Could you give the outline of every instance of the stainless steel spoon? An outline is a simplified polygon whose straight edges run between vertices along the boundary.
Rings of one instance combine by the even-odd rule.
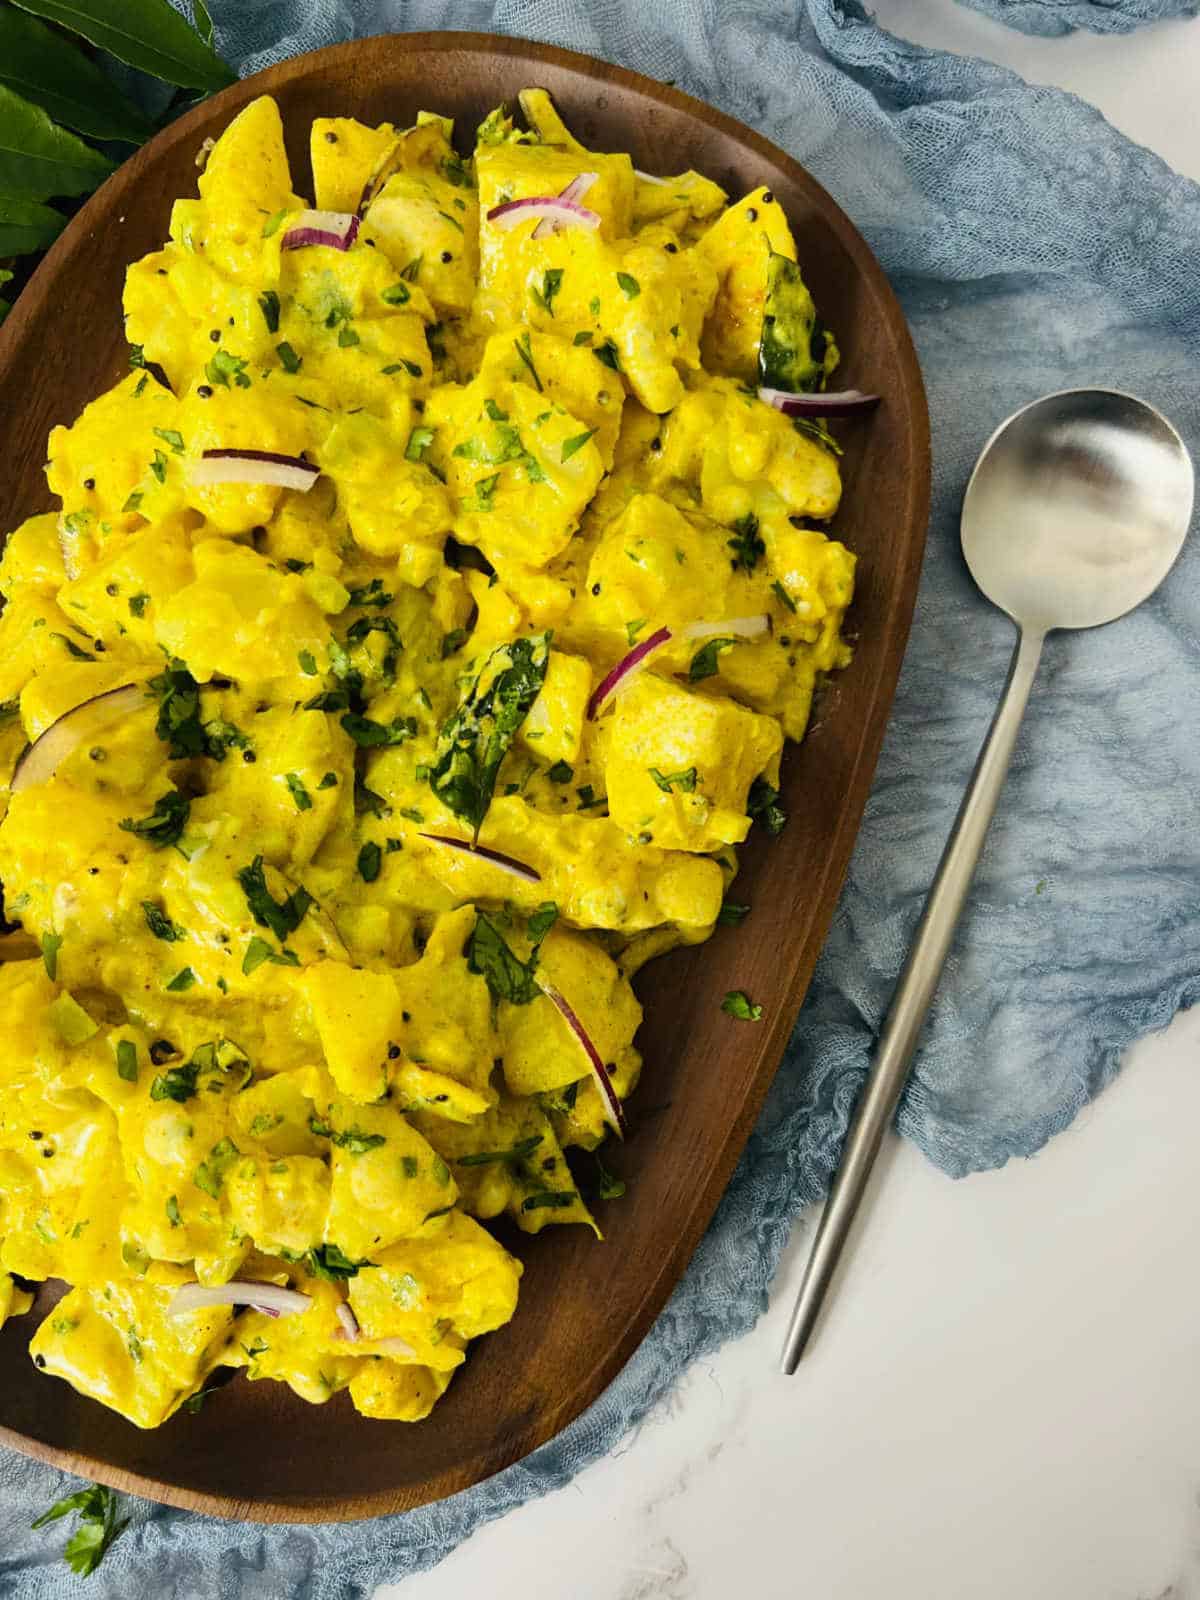
[[[1145,402],[1118,392],[1088,389],[1053,394],[1020,410],[997,429],[983,450],[967,487],[960,526],[964,556],[979,589],[1014,621],[1019,633],[1004,693],[949,839],[894,994],[888,1018],[812,1248],[783,1351],[782,1370],[792,1374],[808,1342],[886,1131],[891,1123],[1008,769],[1047,633],[1051,630],[1089,628],[1113,621],[1144,601],[1165,577],[1180,551],[1191,517],[1195,474],[1185,445],[1168,421]]]

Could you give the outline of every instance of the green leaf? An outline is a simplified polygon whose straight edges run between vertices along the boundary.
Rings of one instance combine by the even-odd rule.
[[[376,842],[370,841],[361,846],[357,859],[357,869],[360,877],[367,883],[373,882],[378,878],[381,866],[382,854],[380,846]]]
[[[355,1125],[343,1130],[336,1130],[328,1123],[312,1114],[309,1119],[309,1129],[315,1136],[329,1138],[332,1144],[355,1155],[361,1155],[384,1145],[387,1141],[384,1135],[366,1132]]]
[[[754,513],[749,512],[732,523],[734,537],[727,541],[727,546],[733,553],[732,570],[744,569],[747,573],[753,572],[766,551],[765,543],[760,535],[758,518]]]
[[[757,822],[761,822],[771,836],[779,836],[787,822],[787,814],[779,804],[779,791],[760,776],[751,786],[746,805],[747,814]]]
[[[138,1082],[137,1048],[133,1041],[127,1039],[123,1039],[118,1042],[116,1049],[117,1070],[119,1078],[128,1082]]]
[[[583,433],[571,437],[563,441],[560,458],[562,462],[565,462],[586,445],[596,432],[596,429],[591,429]]]
[[[153,848],[161,848],[178,843],[187,825],[190,811],[190,799],[176,791],[168,791],[156,800],[152,811],[147,817],[139,819],[125,818],[119,822],[120,828],[145,839]]]
[[[239,870],[236,875],[246,897],[249,910],[258,924],[267,927],[281,943],[298,928],[307,911],[315,902],[312,896],[301,886],[294,889],[282,903],[275,902],[266,885],[262,855],[257,855],[249,866]]]
[[[500,765],[543,684],[547,670],[550,635],[546,632],[501,645],[490,653],[459,706],[441,730],[429,782],[434,793],[453,813],[472,827],[476,837],[490,806]]]
[[[722,905],[717,917],[717,924],[722,925],[739,926],[751,910],[749,905],[726,901]]]
[[[75,1574],[87,1577],[96,1569],[107,1550],[128,1524],[128,1519],[117,1521],[122,1501],[114,1491],[95,1485],[85,1488],[57,1502],[31,1524],[31,1528],[38,1529],[74,1512],[79,1514],[79,1522],[64,1551],[64,1558]]]
[[[298,811],[304,811],[312,809],[313,802],[307,789],[299,775],[293,771],[284,775],[286,784]]]
[[[23,9],[75,32],[132,67],[182,87],[216,91],[237,80],[234,72],[165,0],[15,0]]]
[[[709,640],[693,655],[689,668],[689,681],[696,682],[716,674],[719,669],[719,654],[739,642],[736,637],[718,636]]]
[[[0,86],[0,193],[41,201],[52,196],[75,196],[92,191],[114,168],[112,163],[73,134],[51,121],[47,114],[6,87]]]
[[[165,986],[168,992],[184,992],[190,989],[197,981],[196,975],[190,966],[185,966]]]
[[[758,1022],[762,1016],[762,1005],[751,1002],[745,991],[728,991],[722,1002],[721,1009],[729,1015],[739,1020]]]
[[[627,299],[631,300],[640,294],[640,285],[637,279],[622,271],[616,273],[617,282]]]
[[[697,785],[697,768],[693,766],[688,769],[666,774],[654,767],[648,769],[649,774],[659,789],[666,793],[671,793],[676,786],[683,792],[694,792]]]
[[[530,285],[530,293],[535,302],[548,316],[554,317],[553,302],[561,288],[563,276],[563,268],[554,268],[544,271],[542,286],[540,290],[535,286]]]
[[[536,390],[540,393],[544,391],[544,386],[535,366],[532,354],[530,337],[528,331],[514,340],[514,348],[518,356],[529,372],[533,380]]]
[[[47,976],[52,982],[56,980],[57,972],[57,957],[63,942],[63,935],[51,932],[42,934],[41,941],[41,950],[44,966]]]
[[[149,930],[154,937],[165,942],[179,942],[187,937],[186,930],[174,923],[170,917],[157,905],[153,901],[143,900],[142,907]]]
[[[45,249],[51,244],[63,227],[66,219],[51,208],[32,201],[0,195],[0,257],[16,256]]]
[[[326,1281],[337,1281],[355,1277],[361,1268],[374,1265],[368,1260],[355,1261],[347,1256],[336,1243],[328,1243],[310,1249],[303,1258],[312,1275]]]
[[[204,0],[192,0],[193,24],[203,43],[211,47],[213,42],[214,30],[213,20],[209,12]]]
[[[42,108],[55,121],[91,137],[138,144],[154,133],[153,125],[88,56],[57,32],[17,10],[6,6],[0,12],[0,83]]]

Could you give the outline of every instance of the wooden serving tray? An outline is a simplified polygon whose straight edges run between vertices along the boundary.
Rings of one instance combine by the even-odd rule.
[[[785,757],[783,792],[791,821],[779,839],[755,838],[745,851],[736,896],[754,907],[742,929],[721,929],[710,943],[651,963],[642,976],[644,1077],[631,1106],[630,1139],[611,1164],[632,1179],[626,1199],[602,1208],[605,1243],[579,1228],[503,1237],[527,1264],[515,1321],[472,1346],[466,1366],[428,1420],[415,1425],[362,1419],[344,1394],[322,1407],[305,1404],[280,1383],[236,1380],[196,1414],[181,1414],[149,1433],[34,1370],[25,1349],[34,1319],[16,1319],[0,1333],[0,1441],[84,1476],[185,1508],[256,1521],[345,1521],[413,1507],[458,1492],[523,1457],[578,1417],[633,1354],[684,1270],[732,1173],[781,1057],[835,906],[874,771],[909,628],[924,544],[930,487],[928,422],[923,386],[905,321],[873,253],[828,194],[797,163],[753,132],[679,91],[581,55],[521,40],[464,33],[381,36],[300,56],[236,84],[169,126],[119,170],[68,225],[0,332],[0,460],[0,529],[50,505],[43,474],[47,433],[114,382],[127,365],[120,310],[124,268],[166,238],[171,201],[195,191],[197,149],[255,95],[274,94],[283,113],[296,188],[309,193],[307,143],[311,118],[331,114],[409,125],[420,108],[451,114],[466,128],[526,85],[548,88],[575,134],[591,148],[631,151],[636,165],[656,174],[694,168],[721,183],[733,198],[764,182],[781,198],[800,243],[801,260],[822,316],[836,331],[847,383],[882,393],[884,403],[864,421],[843,429],[845,496],[834,530],[861,558],[851,626],[859,641],[854,662],[827,691],[808,740]],[[765,1010],[760,1025],[741,1024],[720,1011],[722,994],[744,988]]]

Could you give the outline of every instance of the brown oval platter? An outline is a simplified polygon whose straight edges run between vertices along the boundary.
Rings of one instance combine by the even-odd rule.
[[[461,32],[380,36],[300,56],[239,82],[170,125],[123,166],[73,219],[26,289],[0,335],[0,392],[10,397],[0,417],[0,529],[50,506],[43,470],[47,433],[113,382],[127,364],[120,310],[124,268],[166,238],[171,201],[194,191],[196,150],[255,95],[275,95],[283,115],[296,189],[309,192],[307,142],[312,117],[338,115],[409,125],[420,108],[450,114],[465,128],[530,84],[549,89],[573,132],[590,148],[629,151],[641,169],[704,172],[735,197],[764,183],[788,212],[814,299],[842,348],[841,381],[880,393],[884,401],[867,420],[843,428],[845,494],[833,530],[860,558],[850,630],[858,640],[853,664],[828,687],[809,738],[785,755],[783,793],[791,822],[778,839],[754,838],[743,851],[737,896],[755,908],[744,926],[650,964],[637,984],[647,1014],[638,1041],[646,1062],[627,1141],[609,1163],[632,1181],[626,1198],[602,1209],[603,1244],[583,1228],[504,1238],[526,1264],[516,1319],[472,1347],[466,1367],[428,1420],[415,1425],[364,1420],[342,1394],[323,1407],[306,1404],[281,1384],[234,1381],[215,1402],[146,1433],[61,1383],[36,1378],[26,1353],[31,1319],[14,1319],[0,1333],[0,1442],[92,1479],[184,1508],[263,1523],[350,1520],[409,1509],[460,1491],[513,1463],[561,1431],[601,1393],[642,1341],[689,1261],[741,1153],[783,1052],[832,915],[871,783],[910,624],[924,544],[930,485],[928,422],[923,385],[903,315],[875,257],[835,202],[796,162],[755,133],[689,96],[623,69],[546,45]],[[737,987],[763,1005],[763,1022],[749,1027],[722,1013],[718,997]]]

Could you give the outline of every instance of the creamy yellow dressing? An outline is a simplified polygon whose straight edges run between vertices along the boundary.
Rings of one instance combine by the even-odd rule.
[[[822,431],[796,427],[754,392],[771,254],[797,257],[785,214],[763,189],[736,203],[694,172],[656,183],[574,141],[542,91],[522,95],[527,133],[497,111],[464,161],[436,115],[405,131],[322,118],[311,129],[316,209],[364,216],[350,248],[285,243],[302,221],[273,100],[249,104],[210,152],[197,197],[176,202],[165,247],[129,268],[124,300],[132,370],[49,439],[48,481],[62,506],[11,533],[0,566],[0,770],[52,728],[48,770],[4,789],[0,863],[7,915],[26,931],[0,968],[0,1322],[29,1311],[31,1284],[53,1277],[71,1286],[31,1338],[36,1365],[147,1428],[163,1421],[222,1365],[282,1381],[315,1403],[346,1387],[363,1415],[414,1421],[428,1414],[473,1340],[513,1316],[522,1265],[479,1221],[590,1224],[601,1172],[590,1156],[615,1116],[555,995],[570,1007],[624,1101],[641,1071],[631,973],[652,953],[711,934],[758,796],[775,786],[784,739],[803,737],[815,684],[849,659],[839,628],[852,593],[854,557],[821,530],[840,501],[838,461]],[[500,227],[486,214],[509,201],[556,195],[584,173],[596,228]],[[308,1298],[279,1319],[237,1303],[172,1309],[181,1285],[284,1285]],[[205,451],[291,457],[304,484],[211,480]],[[670,638],[599,708],[592,697],[615,664],[664,627]],[[688,628],[751,618],[747,633]]]

